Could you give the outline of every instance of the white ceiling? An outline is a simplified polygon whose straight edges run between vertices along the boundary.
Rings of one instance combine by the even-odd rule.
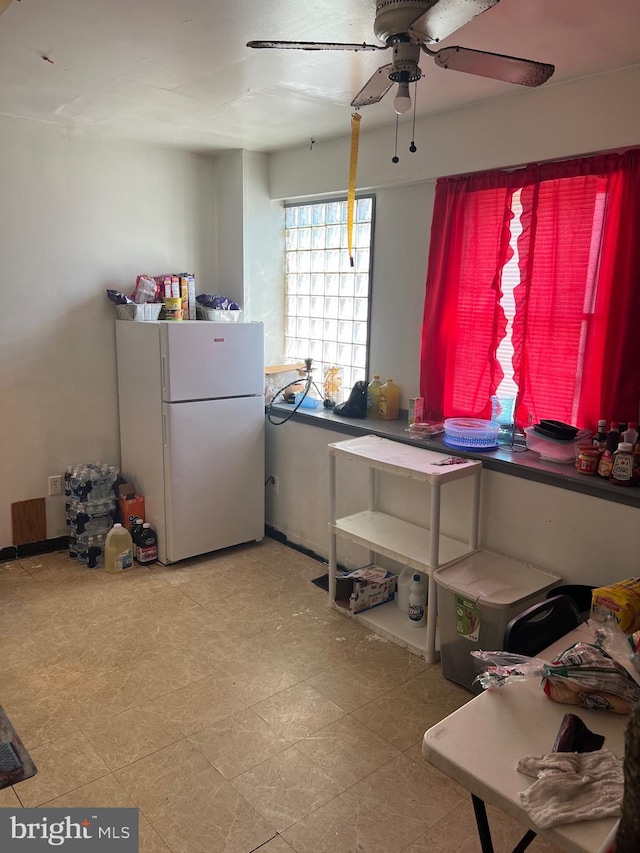
[[[250,50],[244,45],[251,39],[373,42],[374,0],[23,0],[11,3],[0,19],[0,113],[50,122],[92,134],[206,152],[240,148],[268,151],[349,133],[350,101],[377,67],[390,61],[388,53],[315,52]],[[504,0],[441,43],[514,55],[555,64],[557,71],[545,87],[580,77],[640,63],[640,0]],[[427,56],[420,61],[424,76],[418,87],[418,116],[523,91],[513,85],[437,68]],[[363,129],[393,122],[392,91],[379,104],[363,108]]]

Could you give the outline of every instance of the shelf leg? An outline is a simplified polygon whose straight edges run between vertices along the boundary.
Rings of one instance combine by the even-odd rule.
[[[437,663],[439,656],[435,649],[437,614],[437,584],[433,575],[433,568],[429,568],[428,591],[427,614],[426,632],[427,630],[427,642],[425,656],[426,663]]]
[[[372,467],[369,472],[369,495],[368,508],[370,512],[374,512],[377,508],[376,503],[376,470]],[[368,554],[368,563],[373,563],[375,560],[375,553],[369,549]]]
[[[431,492],[430,536],[430,543],[429,566],[435,569],[439,564],[440,516],[441,490],[439,484],[433,484]]]
[[[328,584],[328,590],[329,604],[332,605],[335,600],[336,591],[337,549],[337,537],[332,525],[334,525],[336,520],[336,459],[334,455],[330,453],[329,458],[329,522],[330,526],[329,549]]]
[[[441,493],[439,484],[433,484],[431,492],[430,545],[427,614],[427,642],[425,658],[428,663],[434,663],[439,659],[435,648],[437,613],[437,585],[433,573],[439,562],[440,512],[440,503]]]
[[[479,514],[481,490],[481,474],[482,468],[479,468],[478,472],[473,478],[473,493],[472,500],[471,523],[469,543],[470,549],[474,551],[478,548],[479,534]]]
[[[336,580],[337,558],[337,535],[332,531],[330,535],[329,549],[328,586],[329,604],[332,605],[335,600],[336,594]]]

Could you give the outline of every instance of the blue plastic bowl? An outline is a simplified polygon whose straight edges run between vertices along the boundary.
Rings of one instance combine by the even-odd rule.
[[[498,446],[498,437],[501,425],[495,421],[470,418],[451,418],[444,421],[445,436],[443,440],[448,446],[472,450],[492,449]]]

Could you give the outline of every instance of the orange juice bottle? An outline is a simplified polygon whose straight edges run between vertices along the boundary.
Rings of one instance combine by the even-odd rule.
[[[379,418],[384,419],[391,420],[399,418],[399,404],[400,392],[398,386],[394,384],[393,379],[387,378],[385,382],[380,389],[379,396]]]

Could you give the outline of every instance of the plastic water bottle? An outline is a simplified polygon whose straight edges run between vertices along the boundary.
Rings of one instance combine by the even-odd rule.
[[[77,537],[76,544],[76,558],[79,563],[87,565],[88,559],[88,543],[86,534],[82,534]]]
[[[408,610],[408,615],[411,625],[415,627],[420,627],[426,625],[426,611],[427,591],[426,584],[419,573],[414,573],[409,589]]]
[[[94,536],[89,536],[88,540],[87,559],[87,568],[92,569],[102,568],[104,565],[104,537],[99,534]]]
[[[133,568],[133,555],[131,534],[120,524],[116,523],[112,528],[107,536],[105,543],[105,570],[110,573],[120,573]]]
[[[71,490],[71,480],[73,476],[74,466],[70,465],[71,466],[67,466],[64,477],[64,493],[66,497],[70,497],[72,493]]]
[[[68,466],[64,474],[65,495],[77,501],[85,502],[90,501],[94,502],[113,499],[115,495],[113,490],[119,474],[119,469],[114,466],[110,466],[101,462],[93,462],[86,464],[79,464]]]

